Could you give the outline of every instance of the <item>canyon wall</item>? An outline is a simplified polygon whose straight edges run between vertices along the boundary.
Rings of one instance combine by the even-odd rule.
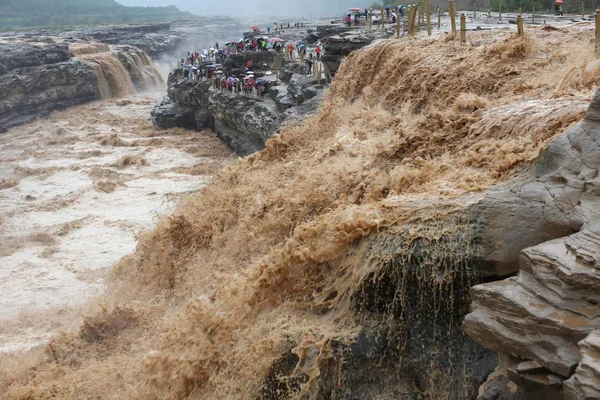
[[[102,98],[118,97],[131,94],[138,90],[148,90],[159,87],[163,82],[148,56],[142,51],[132,46],[115,46],[111,49],[107,44],[80,42],[56,42],[50,38],[42,42],[33,41],[25,42],[20,40],[0,42],[0,131],[5,131],[10,127],[31,121],[40,116],[44,116],[53,110],[60,109]]]

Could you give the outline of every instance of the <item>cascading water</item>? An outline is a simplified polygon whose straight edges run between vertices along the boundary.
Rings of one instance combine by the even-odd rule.
[[[522,166],[536,159],[548,141],[582,118],[588,89],[575,87],[569,97],[553,98],[557,70],[575,62],[573,58],[554,57],[575,39],[571,32],[558,44],[541,31],[538,44],[517,37],[498,41],[485,32],[473,33],[483,42],[496,40],[492,46],[453,46],[444,41],[382,41],[346,58],[318,116],[299,127],[287,127],[268,142],[266,149],[218,173],[206,188],[183,202],[173,216],[162,219],[154,231],[140,238],[136,252],[115,266],[103,307],[76,332],[53,340],[34,367],[14,367],[0,383],[8,399],[52,395],[66,397],[77,390],[80,397],[167,399],[342,399],[472,399],[483,375],[489,370],[484,352],[461,333],[459,322],[468,309],[466,289],[486,278],[477,274],[488,269],[479,252],[478,222],[471,210],[489,188],[513,179]],[[561,104],[560,110],[543,106],[547,103]]]
[[[69,48],[74,56],[78,56],[83,62],[91,66],[96,73],[100,97],[104,99],[108,98],[129,96],[137,91],[142,91],[157,88],[164,83],[162,78],[154,66],[151,59],[141,50],[128,46],[117,46],[111,49],[107,44],[77,44]]]

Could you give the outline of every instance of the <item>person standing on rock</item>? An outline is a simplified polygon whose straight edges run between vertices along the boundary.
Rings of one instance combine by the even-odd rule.
[[[289,58],[293,60],[294,57],[293,56],[294,48],[293,43],[290,42],[288,46],[288,48]]]
[[[277,23],[274,23],[274,31],[276,35],[278,32],[278,27]]]
[[[312,71],[312,66],[313,62],[312,59],[308,59],[310,60],[306,60],[307,71],[307,75],[310,75]]]
[[[348,27],[351,27],[351,22],[352,20],[351,15],[352,14],[348,13],[345,18],[345,21]]]
[[[317,46],[315,50],[316,57],[316,61],[319,62],[321,61],[321,55],[322,51],[320,46]]]

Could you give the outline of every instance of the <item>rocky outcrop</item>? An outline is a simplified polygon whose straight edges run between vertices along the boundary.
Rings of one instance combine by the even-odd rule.
[[[330,77],[334,77],[338,70],[342,60],[352,52],[368,45],[375,40],[389,36],[389,33],[378,30],[352,30],[335,35],[329,36],[324,39],[324,44],[325,53],[322,59],[326,73]]]
[[[187,129],[197,129],[198,125],[196,119],[196,109],[193,107],[182,105],[174,104],[170,98],[166,97],[151,111],[151,117],[155,122],[158,125],[165,129],[180,127]]]
[[[169,101],[164,100],[152,111],[152,120],[157,128],[169,128],[176,126],[200,130],[210,128],[240,156],[245,156],[264,148],[266,140],[276,134],[288,118],[290,123],[296,123],[317,112],[325,87],[316,85],[316,77],[292,74],[289,85],[282,81],[276,82],[273,76],[265,78],[270,81],[269,91],[265,96],[247,95],[213,88],[210,81],[197,81],[184,78],[181,70],[177,69],[171,73],[168,80],[169,85],[167,92]],[[227,74],[231,74],[245,64],[245,53],[229,58],[223,67]],[[275,55],[271,52],[252,52],[247,55],[254,63],[268,62]],[[287,69],[292,71],[300,68],[287,63]],[[302,106],[310,100],[314,100],[310,104]],[[197,123],[193,127],[194,117]]]
[[[600,399],[600,330],[595,330],[579,343],[581,359],[574,375],[568,380],[564,382],[563,386],[566,400],[587,399]]]
[[[518,238],[523,249],[518,260],[509,256],[504,257],[504,263],[493,265],[499,273],[508,273],[518,265],[518,275],[504,280],[475,286],[471,290],[472,310],[463,321],[463,328],[475,341],[509,359],[500,374],[519,386],[525,395],[548,399],[561,399],[566,396],[573,399],[597,398],[600,356],[597,350],[600,320],[600,197],[598,171],[600,164],[600,91],[594,99],[583,122],[568,133],[558,138],[538,160],[533,181],[497,191],[480,203],[476,209],[484,215],[493,208],[497,214],[509,209],[513,211],[508,220],[490,219],[491,224],[481,227],[482,236],[486,236],[485,231],[505,232],[511,251],[515,252]],[[530,216],[519,220],[518,215]]]
[[[304,43],[313,44],[329,36],[338,35],[345,32],[349,31],[353,29],[344,24],[330,24],[328,25],[319,25],[312,29],[307,29],[307,35],[303,39]]]
[[[13,126],[28,122],[55,109],[63,108],[96,99],[99,95],[96,76],[92,68],[76,60],[72,60],[68,46],[64,44],[57,44],[35,45],[27,43],[12,43],[10,44],[0,44],[0,132],[4,131]]]

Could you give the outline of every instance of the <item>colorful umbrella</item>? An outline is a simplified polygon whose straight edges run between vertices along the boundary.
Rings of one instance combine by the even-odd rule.
[[[349,8],[349,11],[354,11],[358,12],[362,11],[362,9],[357,7],[353,7]]]
[[[275,38],[269,38],[268,41],[272,43],[277,42],[281,42],[285,41],[283,39],[274,37]]]
[[[254,25],[253,26],[252,24],[251,29],[256,32],[260,32],[260,30],[258,26]]]

